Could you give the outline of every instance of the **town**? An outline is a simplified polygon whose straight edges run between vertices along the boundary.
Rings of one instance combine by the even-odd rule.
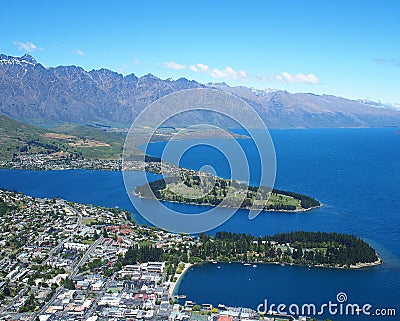
[[[221,304],[217,307],[204,303],[199,305],[189,300],[180,305],[174,291],[178,280],[191,265],[190,260],[183,262],[177,253],[185,253],[187,249],[201,245],[199,238],[181,234],[173,234],[153,227],[139,226],[130,220],[129,213],[118,209],[111,209],[69,202],[59,199],[40,199],[9,191],[0,190],[0,243],[1,247],[0,276],[0,319],[5,320],[135,320],[219,320],[223,321],[236,320],[258,320],[261,316],[253,310],[246,308],[230,308]],[[164,253],[169,253],[169,260],[162,260]],[[136,259],[128,261],[132,254]],[[268,321],[275,318],[263,318]]]
[[[21,154],[16,156],[10,160],[0,160],[0,168],[30,170],[67,170],[76,169],[99,170],[104,170],[121,171],[122,169],[126,171],[144,171],[158,173],[162,173],[168,175],[174,174],[175,175],[182,173],[195,174],[195,171],[177,166],[167,162],[163,162],[156,158],[152,158],[148,159],[148,156],[137,156],[137,160],[126,160],[123,162],[119,159],[102,159],[84,158],[80,157],[76,158],[68,156],[63,153],[41,154],[30,153],[28,154]]]

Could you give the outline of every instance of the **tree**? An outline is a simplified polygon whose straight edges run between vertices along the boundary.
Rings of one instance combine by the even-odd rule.
[[[5,295],[6,297],[11,295],[11,292],[9,287],[5,287],[3,290],[4,297]]]
[[[93,235],[93,239],[94,241],[98,239],[99,237],[99,236],[96,230],[95,230]]]
[[[75,289],[75,285],[73,281],[67,277],[64,282],[64,287],[68,289],[73,290]]]
[[[113,275],[114,271],[113,269],[106,269],[108,270],[104,271],[104,276],[109,277],[111,277]]]

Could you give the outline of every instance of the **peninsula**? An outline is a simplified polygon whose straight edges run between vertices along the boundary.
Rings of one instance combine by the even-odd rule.
[[[321,206],[320,202],[309,196],[292,192],[268,188],[264,186],[250,186],[235,180],[230,180],[213,176],[207,173],[187,170],[181,172],[180,176],[170,177],[159,180],[140,186],[136,187],[135,193],[138,197],[158,199],[165,201],[201,205],[217,206],[259,210],[266,211],[303,211],[312,209]]]

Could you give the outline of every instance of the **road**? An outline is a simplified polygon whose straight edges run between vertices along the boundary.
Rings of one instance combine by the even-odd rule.
[[[0,310],[0,314],[4,313],[4,312],[9,310],[20,298],[28,289],[28,286],[25,286],[24,288],[20,290],[16,296],[4,307]]]
[[[40,310],[36,312],[32,315],[30,320],[32,321],[36,319],[36,317],[44,313],[49,307],[53,302],[59,295],[61,292],[63,288],[64,287],[59,287],[50,300],[46,303],[45,304]]]
[[[106,291],[107,289],[114,280],[117,273],[116,271],[112,276],[108,278],[103,286],[101,291],[96,292],[96,296],[95,299],[90,308],[85,315],[87,317],[88,317],[92,316],[97,306],[98,301],[106,294]]]
[[[72,279],[76,276],[78,272],[80,267],[90,258],[90,256],[98,244],[102,243],[100,242],[105,238],[101,235],[89,248],[85,253],[81,259],[74,268],[70,276],[71,280]],[[35,320],[36,316],[43,314],[57,297],[60,293],[62,291],[63,287],[59,287],[56,292],[52,297],[38,312],[34,313],[31,319],[31,320]]]
[[[58,204],[66,207],[67,208],[74,214],[78,217],[77,226],[77,231],[79,231],[81,229],[82,225],[82,214],[80,212],[70,205],[63,200],[62,199],[58,199],[60,200],[57,200]]]
[[[63,201],[65,200],[57,200],[58,204],[67,207],[70,211],[76,215],[78,219],[77,222],[77,226],[75,234],[77,234],[80,230],[82,226],[82,217],[81,213],[74,208],[68,204]],[[54,253],[55,253],[60,249],[61,249],[65,242],[68,242],[72,237],[72,235],[67,238],[63,240],[55,247],[49,251],[47,259],[41,263],[42,266],[46,265],[52,257]],[[0,315],[1,314],[10,309],[20,298],[28,289],[28,286],[25,286],[10,302],[7,306],[3,307],[0,311]],[[81,263],[80,261],[78,264]],[[51,299],[50,302],[52,301]]]
[[[72,279],[76,276],[78,272],[80,267],[84,264],[85,264],[87,260],[88,260],[95,249],[104,239],[103,235],[102,237],[101,235],[89,248],[85,253],[81,259],[74,268],[70,276],[71,280]]]
[[[85,263],[94,249],[101,240],[97,239],[87,251],[75,267],[70,277],[71,278],[76,275],[79,270],[79,267]],[[78,217],[77,224],[74,235],[78,234],[81,229],[82,225],[82,214],[63,200],[58,200],[58,204],[65,206],[67,208],[74,214]],[[32,315],[31,320],[35,320],[37,316],[43,314],[49,307],[62,291],[64,287],[59,287],[52,297],[40,310],[36,312]],[[71,239],[73,235],[69,236],[69,237],[62,241],[54,248],[50,251],[48,257],[42,264],[47,263],[54,253],[63,246],[63,244]]]
[[[63,200],[57,200],[58,204],[64,206],[70,210],[71,212],[77,216],[77,225],[74,235],[78,234],[81,229],[82,225],[82,214]],[[72,235],[67,238],[63,240],[55,247],[48,253],[48,257],[47,258],[43,263],[43,264],[47,264],[52,257],[54,253],[55,253],[61,249],[65,243],[71,240],[72,236]]]

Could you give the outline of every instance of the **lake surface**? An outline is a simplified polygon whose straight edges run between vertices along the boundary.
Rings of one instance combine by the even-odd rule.
[[[255,307],[266,299],[272,303],[316,303],[334,300],[338,291],[346,292],[350,302],[368,303],[379,308],[396,308],[399,315],[400,279],[400,137],[395,128],[378,129],[319,129],[271,131],[277,155],[277,174],[275,187],[306,194],[315,197],[325,205],[321,208],[305,213],[264,213],[249,221],[246,210],[240,210],[228,221],[209,233],[223,230],[261,235],[294,230],[329,231],[352,233],[367,240],[376,248],[386,263],[376,268],[359,271],[348,271],[331,269],[305,268],[290,266],[260,265],[256,268],[246,267],[239,264],[221,264],[219,269],[213,264],[196,267],[187,274],[180,284],[179,291],[195,302]],[[78,170],[45,172],[0,170],[0,187],[17,190],[38,197],[60,197],[74,201],[113,207],[117,206],[135,212],[126,193],[121,173],[115,172]],[[217,174],[228,178],[230,174],[226,160],[203,145],[186,152],[179,165],[197,169],[208,163],[210,155]],[[200,213],[205,207],[180,204],[167,204],[172,208],[185,213]],[[165,143],[151,144],[148,150],[153,156],[161,156]],[[396,320],[396,317],[375,317],[363,318],[367,320]],[[360,317],[332,317],[333,320],[364,320]],[[253,149],[245,139],[239,142],[251,154]],[[133,174],[133,185],[144,183]],[[151,200],[140,200],[151,210]],[[253,164],[250,156],[250,168],[257,169],[257,163]],[[251,179],[257,181],[257,170]],[[144,222],[137,213],[135,219]],[[156,180],[159,176],[152,174],[151,178]],[[179,149],[179,141],[175,147]]]

